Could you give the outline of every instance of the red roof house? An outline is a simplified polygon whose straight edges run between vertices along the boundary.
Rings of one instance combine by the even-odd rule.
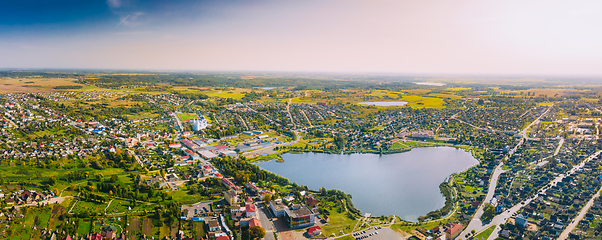
[[[321,234],[321,227],[319,226],[314,226],[307,229],[308,236],[309,235],[311,237],[317,236],[317,235]]]

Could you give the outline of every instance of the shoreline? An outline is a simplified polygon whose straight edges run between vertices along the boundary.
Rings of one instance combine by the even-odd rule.
[[[461,145],[462,147],[451,145],[434,145],[432,146],[417,146],[409,148],[399,149],[399,151],[376,152],[366,151],[349,152],[341,151],[342,152],[334,151],[300,151],[289,149],[282,151],[277,154],[278,158],[252,161],[251,163],[254,164],[263,162],[276,161],[280,163],[286,162],[282,159],[282,155],[287,153],[294,154],[316,153],[340,155],[363,154],[387,155],[408,152],[416,148],[441,147],[452,147],[458,150],[461,149],[470,154],[477,162],[476,164],[465,169],[459,172],[453,173],[446,177],[444,181],[439,184],[440,192],[445,201],[443,207],[430,211],[423,216],[419,216],[417,221],[413,221],[404,219],[400,216],[397,217],[402,221],[409,223],[418,223],[442,220],[450,217],[450,213],[453,213],[456,207],[455,199],[457,198],[457,190],[451,182],[454,176],[467,171],[480,163],[477,157],[475,156],[474,151],[471,151],[472,147],[468,147],[465,145]],[[430,215],[435,214],[443,209],[447,209],[447,211],[440,213],[440,217],[434,218],[427,218],[420,220],[421,217],[426,217]],[[289,179],[273,172],[272,173],[287,179]],[[268,170],[261,168],[262,170],[270,172]],[[317,190],[309,189],[312,191],[319,191]]]

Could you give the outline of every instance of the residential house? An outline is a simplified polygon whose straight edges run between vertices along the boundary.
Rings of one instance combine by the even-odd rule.
[[[321,234],[321,230],[322,230],[320,226],[315,226],[311,227],[307,229],[307,233],[309,237],[314,237]]]
[[[463,225],[459,224],[456,224],[452,226],[454,227],[449,228],[445,231],[446,235],[446,239],[447,239],[451,240],[455,238],[460,234],[462,229],[463,229]]]
[[[255,217],[256,215],[256,208],[254,204],[247,204],[245,207],[246,216],[250,218],[251,217]]]

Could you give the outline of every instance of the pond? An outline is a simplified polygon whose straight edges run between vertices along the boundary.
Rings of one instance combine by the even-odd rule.
[[[401,101],[394,101],[390,102],[361,102],[357,104],[363,105],[367,105],[384,106],[403,106],[407,104],[409,102]]]
[[[423,216],[431,211],[439,209],[444,206],[445,199],[439,189],[439,185],[448,178],[451,174],[461,172],[479,163],[470,153],[463,150],[450,147],[430,147],[426,148],[416,148],[408,152],[380,156],[376,154],[327,154],[319,153],[283,154],[284,162],[280,163],[273,161],[256,163],[262,168],[287,178],[292,182],[307,186],[313,190],[318,190],[322,187],[329,189],[338,189],[352,195],[353,205],[364,213],[370,213],[374,216],[386,216],[395,215],[409,221],[417,221],[418,216]]]

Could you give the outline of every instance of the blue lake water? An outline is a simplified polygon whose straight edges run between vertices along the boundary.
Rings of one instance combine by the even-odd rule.
[[[356,154],[344,155],[316,153],[290,154],[283,154],[284,162],[280,163],[273,161],[256,163],[262,168],[287,178],[292,182],[296,182],[300,185],[305,185],[314,190],[324,187],[328,189],[339,189],[353,196],[352,200],[355,207],[365,213],[370,213],[374,216],[387,215],[395,215],[410,221],[417,221],[418,216],[424,216],[429,212],[443,207],[445,200],[439,189],[439,184],[451,175],[466,170],[479,162],[468,152],[450,147],[430,147],[428,148],[416,148],[408,152],[380,156],[375,154]]]

